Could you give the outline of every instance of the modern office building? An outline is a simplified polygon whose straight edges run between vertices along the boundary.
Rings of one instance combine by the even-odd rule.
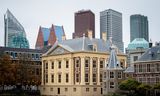
[[[26,35],[25,31],[23,27],[19,22],[8,9],[6,13],[4,16],[4,20],[5,34],[5,38],[4,43],[5,47],[20,48],[29,48],[29,43],[26,37]]]
[[[97,39],[90,37],[90,38],[83,36],[83,37],[67,40],[62,41],[64,42],[58,42],[53,45],[51,49],[48,50],[42,57],[42,76],[41,91],[41,95],[44,96],[51,96],[49,95],[58,96],[87,96],[103,96],[103,70],[106,65],[106,61],[108,61],[110,54],[109,49],[110,51],[110,42],[107,42],[101,39]],[[122,53],[116,49],[116,51],[121,53],[117,53],[117,58],[119,62],[120,60],[120,66],[125,67],[126,67],[126,55]]]
[[[102,38],[102,35],[104,32],[107,33],[106,37],[107,41],[109,38],[112,38],[113,45],[114,43],[123,53],[124,47],[123,49],[124,44],[123,46],[123,41],[122,26],[122,13],[116,11],[111,9],[110,9],[100,12],[100,38]]]
[[[95,17],[94,13],[90,10],[81,10],[75,13],[75,22],[74,20],[75,24],[75,29],[73,34],[73,38],[76,38],[83,37],[83,35],[84,33],[87,38],[88,36],[88,31],[92,31],[92,37],[95,38]]]
[[[148,25],[148,21],[147,16],[139,15],[141,14],[137,14],[135,15],[131,15],[130,18],[130,42],[131,42],[136,38],[143,38],[148,41],[149,41],[149,36]]]
[[[41,49],[48,46],[53,45],[54,45],[55,42],[58,41],[56,42],[61,42],[61,41],[66,39],[65,34],[63,27],[64,26],[60,26],[54,25],[52,24],[51,28],[49,28],[41,27],[40,25],[38,35],[35,47],[37,49]]]

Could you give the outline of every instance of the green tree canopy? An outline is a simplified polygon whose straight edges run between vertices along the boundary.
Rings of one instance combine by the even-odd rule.
[[[139,82],[131,78],[127,79],[121,82],[119,86],[120,89],[123,90],[129,91],[134,90],[136,90],[137,86],[141,85],[140,84]]]
[[[160,89],[160,83],[154,85],[154,89]]]

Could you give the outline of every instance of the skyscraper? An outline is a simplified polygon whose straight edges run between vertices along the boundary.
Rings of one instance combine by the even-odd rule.
[[[131,15],[130,18],[130,42],[131,42],[136,38],[143,38],[148,41],[149,41],[149,37],[148,26],[148,21],[147,16],[139,15],[141,14],[137,14],[135,15]]]
[[[25,31],[23,27],[13,15],[8,9],[6,13],[4,16],[4,20],[5,34],[5,39],[4,41],[5,47],[20,48],[29,48],[29,43],[26,37],[26,35]]]
[[[83,37],[83,35],[84,33],[87,38],[88,36],[88,31],[92,31],[92,37],[95,38],[95,17],[94,13],[90,10],[81,10],[75,13],[75,30],[73,34],[73,38],[82,37]]]
[[[114,43],[123,53],[124,48],[123,50],[123,39],[122,34],[123,36],[122,31],[122,13],[115,11],[111,9],[110,9],[100,12],[100,37],[102,40],[102,36],[103,32],[105,32],[107,36],[106,37],[107,41],[111,36],[112,38],[113,45]]]
[[[52,24],[51,28],[47,28],[43,27],[40,26],[37,39],[35,48],[37,49],[41,49],[47,46],[52,45],[56,42],[56,41],[61,42],[61,41],[66,39],[64,31],[63,26],[57,26]]]

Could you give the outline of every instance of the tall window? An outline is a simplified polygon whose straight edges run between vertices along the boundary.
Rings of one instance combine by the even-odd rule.
[[[36,75],[40,75],[40,69],[38,68],[36,68]]]
[[[96,74],[93,74],[93,82],[96,82]]]
[[[104,73],[104,78],[106,78],[106,74],[107,75],[105,71]]]
[[[147,72],[150,72],[150,64],[147,64]]]
[[[85,75],[85,82],[89,82],[89,80],[88,76],[89,76],[87,72]]]
[[[66,68],[69,68],[69,61],[67,59],[66,64]]]
[[[114,78],[114,72],[110,72],[110,78]]]
[[[142,64],[139,64],[139,72],[142,72]]]
[[[66,81],[68,84],[69,80],[69,74],[67,72],[66,77]]]
[[[58,74],[58,82],[61,83],[61,74]]]
[[[157,64],[157,72],[159,72],[160,70],[160,64],[157,63],[156,66]]]
[[[59,87],[57,91],[59,91],[56,93],[60,94],[60,88]]]
[[[102,79],[103,77],[102,73],[100,73],[100,82],[102,82]]]
[[[47,70],[48,68],[48,64],[47,62],[45,67],[46,67]]]
[[[58,66],[59,69],[61,69],[61,61],[59,61]]]
[[[54,83],[54,74],[51,74],[51,82]]]
[[[51,67],[51,69],[54,69],[54,62],[52,62]]]
[[[101,60],[100,63],[100,68],[103,68],[103,62],[105,62]]]
[[[88,68],[89,66],[89,60],[87,58],[85,61],[85,67]]]
[[[93,60],[93,68],[96,68],[96,60]]]
[[[122,73],[120,72],[118,72],[118,78],[122,78]]]
[[[114,82],[110,82],[110,88],[114,88]]]
[[[76,67],[79,67],[79,60],[76,60]]]
[[[79,74],[76,74],[76,82],[79,82]]]
[[[48,83],[48,74],[46,74],[46,83]]]

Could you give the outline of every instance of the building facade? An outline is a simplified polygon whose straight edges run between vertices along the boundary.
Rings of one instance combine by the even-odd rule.
[[[137,14],[135,15],[131,15],[130,18],[130,42],[131,42],[136,38],[143,38],[147,41],[149,41],[149,36],[148,21],[147,16],[139,15],[141,14]]]
[[[117,54],[115,49],[114,46],[111,46],[110,50],[111,50],[108,62],[106,62],[106,65],[104,69],[103,84],[103,91],[104,91],[103,93],[104,95],[116,93],[116,92],[120,91],[118,87],[119,83],[123,80],[124,80],[124,76],[123,72],[125,68],[124,69],[122,65],[121,67],[119,60],[117,58]]]
[[[31,82],[29,83],[33,82],[39,85],[41,82],[41,59],[42,53],[45,51],[41,50],[34,49],[18,48],[2,47],[0,47],[0,59],[5,53],[5,55],[9,55],[11,60],[12,65],[18,66],[18,65],[21,67],[15,67],[20,71],[20,70],[22,71],[23,69],[23,72],[18,72],[17,75],[18,76],[20,77],[18,78],[23,78],[22,81],[20,79],[19,83],[26,84],[26,82]]]
[[[104,32],[107,33],[106,36],[106,40],[109,40],[110,37],[112,37],[112,41],[114,45],[115,44],[123,53],[124,48],[123,47],[123,40],[122,25],[122,13],[116,11],[111,9],[110,9],[100,12],[100,38],[102,38],[102,35]]]
[[[76,38],[83,37],[83,35],[84,33],[87,38],[88,36],[88,31],[92,31],[92,37],[95,38],[95,17],[94,13],[90,10],[81,10],[75,13],[75,22],[74,20],[75,24],[75,29],[73,34],[73,38]]]
[[[149,49],[149,42],[147,41],[143,38],[136,38],[131,42],[129,43],[127,49],[126,47],[127,61],[128,66],[132,66],[130,65],[132,64],[140,58],[143,54],[144,52],[145,54],[145,51]]]
[[[26,35],[25,31],[23,27],[19,22],[8,9],[6,13],[4,16],[4,24],[5,30],[5,34],[4,38],[5,36],[4,43],[5,47],[20,48],[29,48],[29,43],[26,37]]]
[[[134,72],[136,80],[142,83],[152,85],[159,83],[160,83],[160,46],[159,44],[147,50],[144,54],[138,61],[134,63]]]
[[[53,45],[54,45],[54,44],[56,41],[61,42],[61,41],[66,39],[65,34],[63,27],[64,26],[57,26],[52,24],[51,28],[47,28],[43,27],[40,26],[37,39],[35,47],[37,49],[41,49],[48,46]]]
[[[110,50],[109,44],[107,44],[104,40],[98,39],[91,39],[84,36],[82,37],[69,40],[66,40],[60,43],[57,43],[42,56],[42,75],[41,94],[42,96],[51,95],[49,96],[54,96],[58,95],[62,96],[102,96],[103,94],[103,86],[102,88],[103,82],[103,70],[107,60],[108,60],[109,56],[109,48]],[[118,59],[120,62],[121,66],[125,67],[126,65],[125,60],[126,62],[126,56],[122,53],[118,53]]]

